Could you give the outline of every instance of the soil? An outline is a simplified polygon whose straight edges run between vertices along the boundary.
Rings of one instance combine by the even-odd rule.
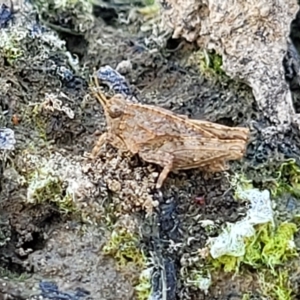
[[[269,125],[257,108],[250,88],[225,76],[200,68],[197,46],[181,40],[175,40],[158,25],[161,20],[135,13],[132,6],[108,3],[94,7],[92,24],[78,32],[79,17],[72,10],[62,9],[46,16],[39,5],[40,23],[33,5],[27,4],[27,8],[14,13],[12,22],[8,22],[6,30],[9,34],[20,33],[20,55],[12,61],[2,51],[0,63],[0,127],[13,129],[16,141],[15,150],[1,152],[0,234],[0,299],[137,299],[134,287],[141,270],[132,264],[120,270],[114,257],[104,255],[102,250],[114,228],[122,227],[139,229],[140,239],[139,245],[158,270],[152,277],[153,289],[160,290],[163,281],[160,270],[164,270],[168,291],[165,299],[242,299],[245,292],[252,293],[254,299],[261,299],[256,276],[238,276],[234,279],[227,274],[218,274],[207,294],[186,284],[181,276],[193,268],[203,268],[203,262],[195,259],[200,248],[204,247],[209,237],[216,236],[224,223],[237,221],[245,215],[248,205],[235,200],[227,173],[208,176],[197,170],[170,174],[161,191],[155,190],[155,175],[162,169],[133,157],[122,155],[112,146],[93,163],[87,158],[100,134],[106,130],[106,123],[101,106],[90,94],[89,85],[92,72],[107,64],[115,69],[122,61],[130,61],[129,67],[123,72],[135,96],[143,103],[153,104],[193,118],[207,120],[230,126],[248,126],[252,137],[243,161],[231,163],[230,175],[243,171],[259,187],[263,187],[266,180],[285,159],[292,158],[298,162],[300,153],[299,132],[295,127],[284,133],[275,132],[263,137],[261,129]],[[52,188],[60,191],[37,197],[37,185],[50,176],[60,179],[61,184],[54,181]],[[204,219],[214,222],[214,229],[209,232],[200,224]],[[280,203],[283,211],[291,199],[287,196]],[[66,199],[67,191],[75,192],[70,204]],[[149,27],[143,31],[138,29],[146,23]],[[82,17],[88,19],[90,15],[82,12]],[[299,211],[296,203],[292,214]]]

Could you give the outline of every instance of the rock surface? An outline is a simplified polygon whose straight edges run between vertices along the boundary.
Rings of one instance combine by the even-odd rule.
[[[223,70],[231,77],[246,82],[251,88],[259,107],[274,125],[284,124],[288,125],[292,122],[297,122],[297,116],[294,110],[291,93],[285,79],[284,69],[282,63],[287,50],[287,44],[291,23],[295,17],[299,7],[296,0],[288,1],[268,0],[263,2],[255,0],[250,1],[234,0],[223,1],[219,0],[166,0],[163,4],[163,13],[166,25],[174,29],[173,38],[182,37],[191,42],[196,41],[198,45],[206,49],[213,49],[223,57]]]

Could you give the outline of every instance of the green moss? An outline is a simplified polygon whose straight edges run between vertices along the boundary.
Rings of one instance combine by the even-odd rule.
[[[110,238],[106,244],[103,248],[103,254],[112,256],[116,260],[118,267],[122,268],[127,267],[128,263],[132,264],[141,270],[144,269],[146,263],[146,259],[143,252],[139,246],[139,239],[137,235],[129,232],[125,229],[121,228],[117,230],[114,230],[111,234]]]
[[[240,257],[235,257],[227,255],[216,259],[211,258],[211,265],[214,272],[220,271],[241,273],[247,270],[247,266],[250,266],[252,270],[254,269],[259,277],[259,282],[262,294],[272,299],[285,300],[291,300],[292,291],[289,280],[289,273],[285,266],[286,262],[298,256],[296,248],[293,241],[294,235],[297,231],[297,226],[293,223],[282,223],[276,228],[273,227],[271,223],[256,226],[256,233],[253,237],[245,239],[246,247],[246,252],[244,256]]]
[[[143,2],[144,6],[151,6],[155,4],[156,4],[157,1],[155,0],[144,0]]]
[[[47,140],[46,126],[46,117],[42,115],[42,105],[40,104],[34,104],[36,105],[29,106],[26,108],[24,114],[25,118],[25,122],[28,122],[30,126],[34,128],[34,129],[42,140],[45,141]]]
[[[265,266],[274,270],[275,267],[282,264],[292,258],[297,256],[297,252],[294,243],[294,235],[297,231],[297,226],[293,223],[281,223],[276,229],[269,223],[267,224],[259,225],[256,231],[256,235],[246,240],[246,253],[243,262],[257,268]]]
[[[242,300],[250,300],[250,294],[248,293],[244,293],[246,294],[243,294]]]

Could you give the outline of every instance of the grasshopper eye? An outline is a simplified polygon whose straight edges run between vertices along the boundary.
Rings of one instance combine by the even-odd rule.
[[[108,111],[111,118],[117,118],[122,116],[124,112],[119,106],[113,105],[109,108],[109,110]]]

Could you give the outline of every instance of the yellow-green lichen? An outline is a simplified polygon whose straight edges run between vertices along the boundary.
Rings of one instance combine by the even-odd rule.
[[[152,272],[152,268],[148,268],[144,270],[143,270],[140,275],[138,284],[135,287],[136,295],[138,300],[148,300],[151,294],[152,290],[151,280]]]
[[[264,270],[259,272],[259,282],[261,287],[261,291],[263,295],[270,298],[270,299],[287,300],[292,300],[292,293],[293,293],[290,282],[289,277],[290,279],[289,272],[286,270],[279,269],[277,273],[276,274],[272,274],[269,272]]]
[[[25,38],[26,34],[22,31],[19,32],[11,30],[2,30],[0,34],[0,51],[1,55],[5,58],[7,62],[11,65],[19,58],[23,56],[23,51],[21,45],[21,41]]]
[[[118,267],[122,268],[126,267],[129,263],[134,265],[136,267],[141,270],[145,267],[146,259],[142,250],[139,244],[139,240],[138,236],[134,233],[129,232],[127,229],[121,228],[113,230],[109,239],[105,246],[103,248],[103,254],[112,256],[116,260]]]
[[[244,256],[237,257],[225,255],[215,259],[210,259],[215,269],[222,268],[225,272],[238,271],[242,264],[248,265],[255,269],[266,268],[275,271],[275,267],[280,265],[292,258],[297,256],[297,251],[294,242],[294,235],[297,231],[297,226],[293,223],[282,223],[276,228],[273,227],[271,223],[256,225],[256,231],[255,235],[249,238],[245,238],[246,251]]]
[[[147,259],[142,250],[140,246],[140,240],[137,234],[129,231],[125,228],[117,228],[112,231],[109,239],[105,245],[102,250],[103,254],[113,257],[116,262],[118,269],[122,271],[122,270],[129,269],[131,265],[140,275],[138,277],[134,275],[132,279],[136,294],[137,300],[144,300],[148,299],[151,292],[151,280],[152,268],[147,268]]]
[[[27,202],[37,204],[43,203],[47,202],[56,204],[60,212],[66,214],[76,212],[72,196],[66,192],[65,188],[63,187],[63,183],[57,176],[53,176],[49,170],[41,168],[33,172],[30,176],[28,183],[29,183],[27,193]]]

